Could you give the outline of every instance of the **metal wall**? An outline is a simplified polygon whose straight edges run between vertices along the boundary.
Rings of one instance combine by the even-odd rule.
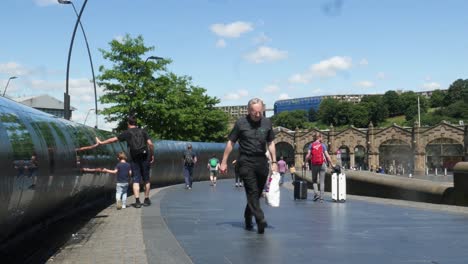
[[[82,148],[94,144],[96,135],[102,140],[114,136],[106,131],[98,130],[50,115],[0,96],[0,200],[0,243],[17,234],[19,230],[27,230],[44,222],[59,218],[73,211],[107,195],[115,190],[115,176],[94,171],[97,168],[114,168],[117,162],[116,153],[127,150],[126,143],[115,143],[88,150]],[[156,186],[180,183],[184,182],[183,173],[183,154],[188,142],[172,141],[155,141],[155,162],[151,168],[151,183]],[[221,160],[225,143],[213,143],[191,142],[199,161],[194,170],[194,181],[209,180],[209,173],[207,168],[208,160],[214,153]],[[221,177],[233,177],[233,169],[230,169],[228,175]],[[233,160],[236,156],[236,150],[230,155]]]

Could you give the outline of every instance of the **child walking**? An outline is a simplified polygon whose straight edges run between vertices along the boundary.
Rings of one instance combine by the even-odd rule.
[[[116,198],[117,210],[124,208],[126,208],[127,192],[129,184],[129,179],[132,173],[130,164],[126,162],[127,158],[126,154],[123,152],[119,152],[118,155],[119,162],[116,166],[114,170],[104,169],[101,171],[108,173],[117,174],[116,193]]]

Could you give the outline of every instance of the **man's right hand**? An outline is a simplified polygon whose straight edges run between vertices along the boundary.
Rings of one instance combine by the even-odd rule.
[[[224,160],[220,165],[220,168],[219,169],[221,174],[227,174],[227,164]]]

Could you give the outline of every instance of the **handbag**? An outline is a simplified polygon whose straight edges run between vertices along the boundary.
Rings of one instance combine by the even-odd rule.
[[[273,172],[269,178],[268,180],[269,184],[268,193],[267,191],[265,197],[266,203],[270,206],[275,207],[279,207],[280,203],[280,188],[279,184],[280,180],[280,174],[277,172]]]

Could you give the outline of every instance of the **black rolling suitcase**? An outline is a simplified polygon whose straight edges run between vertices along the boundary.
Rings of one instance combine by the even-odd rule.
[[[294,182],[294,200],[299,199],[307,199],[307,182],[305,181],[297,180],[295,181]]]

